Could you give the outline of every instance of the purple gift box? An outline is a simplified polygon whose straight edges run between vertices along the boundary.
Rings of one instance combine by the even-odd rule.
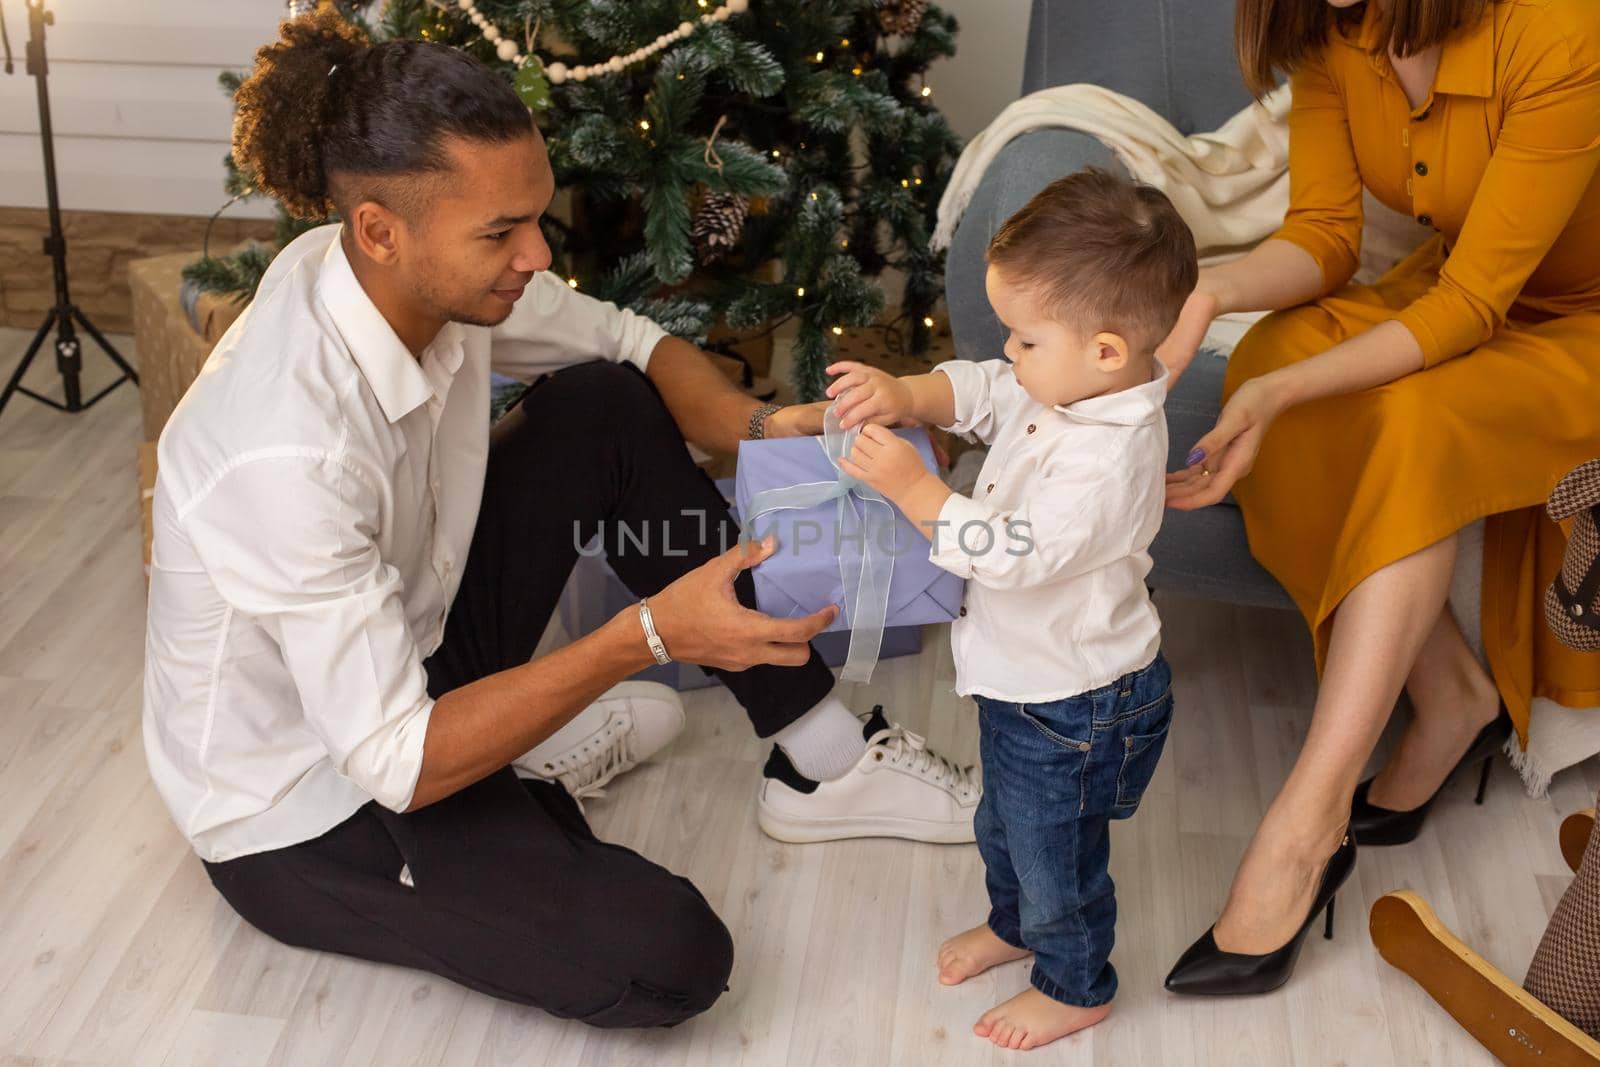
[[[753,570],[758,606],[764,613],[779,617],[801,617],[834,603],[842,609],[828,631],[848,631],[853,623],[848,617],[840,550],[839,501],[831,499],[815,506],[767,512],[745,527],[747,537],[777,536],[778,550]],[[964,594],[964,581],[930,562],[931,541],[891,504],[865,504],[853,491],[843,503],[864,519],[867,509],[892,511],[892,536],[875,541],[892,560],[885,622],[887,627],[946,622],[956,619]],[[739,515],[752,515],[751,504],[757,494],[799,485],[836,482],[840,476],[819,436],[741,442],[738,455],[735,498]],[[928,470],[937,470],[930,438],[924,428],[896,429],[894,433],[913,444]]]
[[[564,629],[573,639],[594,631],[618,613],[637,603],[637,598],[625,586],[602,555],[581,555],[559,602],[558,611]],[[675,662],[670,664],[652,666],[632,676],[634,680],[660,682],[681,692],[715,685],[715,678],[694,664]],[[921,650],[921,631],[918,625],[889,627],[884,631],[880,659],[915,654]],[[829,632],[817,635],[812,644],[830,667],[838,667],[844,663],[848,652],[850,634],[846,632]],[[734,495],[733,479],[721,479],[716,483],[726,499]]]

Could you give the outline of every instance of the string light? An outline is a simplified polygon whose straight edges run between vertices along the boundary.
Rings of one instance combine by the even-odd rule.
[[[778,149],[773,149],[771,153],[773,158],[779,158],[781,154]]]
[[[802,286],[796,288],[796,296],[802,298],[805,296],[805,288]]]
[[[933,91],[931,87],[925,85],[922,87],[920,95],[925,98],[930,97]]]
[[[843,38],[840,43],[841,47],[850,47],[850,42],[848,38]]]
[[[915,177],[912,183],[919,186],[923,184],[923,180],[919,177]]]
[[[566,280],[569,287],[575,290],[579,285],[577,277],[570,277]]]
[[[923,320],[923,325],[926,327],[931,328],[936,324],[932,317],[925,316]]]
[[[863,72],[863,68],[859,66],[855,66],[852,71],[853,75],[860,76]]]
[[[650,124],[648,120],[641,119],[639,123],[640,130],[648,131],[650,128]]]
[[[910,182],[906,179],[901,179],[900,185],[904,188],[909,188]]]
[[[825,56],[823,51],[818,51],[815,55],[815,61],[819,63],[823,61]]]
[[[834,325],[832,328],[832,332],[836,335],[842,335],[843,331],[842,326],[838,325]]]

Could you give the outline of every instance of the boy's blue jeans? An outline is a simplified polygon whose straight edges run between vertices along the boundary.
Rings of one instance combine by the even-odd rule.
[[[984,794],[975,815],[976,840],[986,866],[986,882],[991,904],[988,925],[1002,941],[1035,953],[1032,985],[1058,1002],[1085,1007],[1108,1003],[1116,992],[1117,978],[1110,960],[1117,906],[1109,870],[1109,822],[1133,815],[1157,765],[1168,733],[1173,707],[1170,669],[1159,652],[1153,662],[1105,687],[1059,701],[1020,705],[978,697]]]

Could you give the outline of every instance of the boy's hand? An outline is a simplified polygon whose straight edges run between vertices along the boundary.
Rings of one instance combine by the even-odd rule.
[[[926,478],[936,478],[924,465],[915,447],[886,428],[878,425],[869,425],[863,428],[850,455],[841,458],[840,466],[843,471],[865,483],[892,501],[899,502]]]
[[[849,430],[862,423],[895,424],[913,418],[915,405],[912,390],[905,382],[879,369],[851,361],[841,361],[826,367],[826,373],[837,378],[826,391],[827,397],[838,400],[837,411],[842,429]]]

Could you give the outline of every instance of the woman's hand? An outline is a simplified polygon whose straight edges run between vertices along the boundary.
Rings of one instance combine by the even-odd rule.
[[[1193,360],[1211,324],[1220,312],[1222,304],[1218,294],[1207,278],[1203,278],[1187,299],[1170,334],[1155,350],[1156,357],[1167,367],[1169,374],[1168,387],[1170,391]]]
[[[835,378],[826,391],[828,397],[837,401],[836,407],[841,429],[848,430],[867,422],[883,425],[903,424],[915,416],[915,398],[909,385],[880,369],[852,361],[841,361],[826,367],[826,373]]]
[[[1250,472],[1266,431],[1282,409],[1276,390],[1266,377],[1249,380],[1241,385],[1224,407],[1214,428],[1199,441],[1189,456],[1189,467],[1170,474],[1166,478],[1166,504],[1178,510],[1192,510],[1219,502]]]

